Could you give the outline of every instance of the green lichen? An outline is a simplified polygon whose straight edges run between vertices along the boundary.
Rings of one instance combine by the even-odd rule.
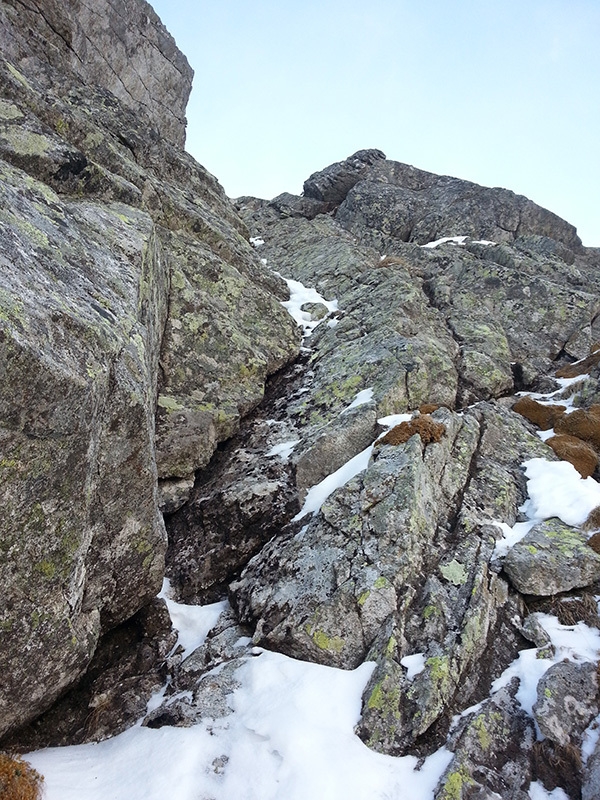
[[[164,395],[160,394],[158,398],[158,406],[164,409],[169,413],[183,410],[184,406],[173,397],[168,395]]]
[[[454,585],[457,586],[463,585],[466,581],[468,576],[464,566],[454,559],[448,564],[440,567],[440,571],[445,579]]]
[[[4,99],[0,98],[0,119],[5,120],[10,120],[22,118],[24,115],[17,106]]]
[[[492,739],[487,728],[483,714],[474,720],[473,725],[478,737],[481,748],[485,751],[488,751],[491,745]]]
[[[386,587],[390,585],[388,579],[383,576],[379,576],[376,580],[373,585],[374,590],[375,589],[381,589]]]
[[[397,685],[390,688],[384,688],[385,679],[375,684],[367,702],[367,707],[372,710],[376,710],[381,712],[386,715],[395,719],[400,719],[400,714],[399,707],[401,698],[400,693],[400,689]]]
[[[433,616],[439,613],[438,608],[434,605],[429,605],[425,607],[423,612],[423,616],[425,620],[429,619]]]
[[[14,152],[22,156],[31,156],[42,157],[47,155],[53,148],[53,143],[49,138],[43,135],[29,131],[21,127],[14,127],[3,130],[3,137],[8,143]]]
[[[446,779],[442,792],[439,796],[439,800],[461,800],[463,793],[463,788],[474,784],[475,783],[463,765],[458,770],[451,772]]]
[[[316,629],[310,629],[310,626],[307,626],[308,632],[316,646],[320,649],[326,651],[337,653],[341,652],[345,644],[344,640],[338,636],[328,637],[322,630]]]
[[[369,597],[371,593],[370,590],[366,590],[361,593],[357,599],[357,604],[361,607],[362,607]]]
[[[427,659],[426,664],[429,669],[432,680],[438,683],[444,683],[448,680],[450,672],[449,664],[449,660],[447,656],[434,656]]]
[[[31,91],[31,86],[25,77],[9,62],[5,62],[8,69],[15,78],[26,88]]]
[[[392,635],[388,641],[385,650],[385,656],[391,659],[395,652],[397,646],[397,642],[396,638]]]
[[[37,572],[41,573],[45,578],[50,579],[54,578],[56,571],[56,567],[50,560],[44,560],[37,563],[34,568]]]

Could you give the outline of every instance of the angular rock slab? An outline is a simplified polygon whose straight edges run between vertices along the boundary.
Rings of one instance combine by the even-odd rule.
[[[587,536],[579,530],[566,525],[560,519],[554,518],[542,522],[532,528],[521,541],[514,545],[507,555],[504,564],[504,570],[513,586],[523,594],[547,596],[587,586],[600,578],[600,557],[587,543]]]
[[[533,707],[533,712],[541,732],[550,739],[560,745],[580,745],[582,733],[591,721],[599,712],[597,666],[591,663],[575,663],[568,661],[563,661],[552,666],[541,678],[537,687],[537,700]]]
[[[255,640],[296,657],[351,669],[361,662],[385,620],[394,613],[407,585],[423,575],[439,518],[447,514],[447,506],[464,481],[478,437],[478,425],[471,416],[465,420],[442,409],[436,413],[436,420],[445,422],[448,435],[425,449],[418,434],[401,446],[381,445],[366,471],[330,496],[318,514],[296,534],[273,539],[230,587],[234,603],[244,622],[257,621]]]
[[[84,671],[94,651],[99,634],[132,615],[158,592],[164,570],[166,535],[157,505],[154,451],[154,412],[160,336],[166,315],[167,274],[152,221],[146,213],[125,205],[63,200],[47,186],[0,161],[0,450],[0,491],[5,512],[0,523],[0,575],[4,598],[1,614],[0,670],[5,677],[0,688],[0,733],[40,712]]]
[[[457,800],[470,797],[485,798],[510,798],[514,800],[527,800],[528,795],[526,791],[531,779],[530,753],[535,741],[535,730],[531,720],[514,698],[514,691],[518,688],[514,685],[502,689],[489,700],[483,703],[481,708],[458,723],[458,728],[450,736],[450,747],[454,752],[454,757],[444,774],[434,795],[437,800]]]

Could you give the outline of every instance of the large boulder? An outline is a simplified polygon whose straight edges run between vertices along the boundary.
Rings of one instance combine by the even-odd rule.
[[[182,150],[185,106],[192,72],[148,4],[140,0],[100,4],[23,4],[0,1],[0,373],[0,428],[3,513],[0,538],[0,578],[5,591],[1,622],[0,666],[6,678],[0,691],[0,735],[38,714],[84,672],[101,636],[145,606],[161,587],[167,538],[157,496],[157,478],[183,478],[189,490],[190,478],[263,395],[265,377],[297,356],[300,334],[279,301],[286,284],[267,272],[247,240],[248,232],[215,179]]]

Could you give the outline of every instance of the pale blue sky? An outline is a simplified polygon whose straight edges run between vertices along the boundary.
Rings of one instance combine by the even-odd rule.
[[[150,0],[196,72],[188,111],[188,150],[218,178],[231,198],[247,193],[268,199],[284,191],[299,193],[309,174],[362,148],[379,147],[389,158],[437,173],[456,176],[490,186],[501,186],[525,195],[576,225],[585,245],[600,247],[600,0],[345,0],[275,0],[200,2],[193,0]]]

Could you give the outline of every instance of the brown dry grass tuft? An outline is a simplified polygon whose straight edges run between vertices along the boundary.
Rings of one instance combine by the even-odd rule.
[[[401,423],[393,428],[376,443],[383,444],[398,445],[406,442],[412,435],[419,434],[422,440],[425,445],[435,442],[439,442],[446,431],[445,425],[436,422],[428,415],[421,415],[409,421]]]
[[[594,347],[598,348],[600,347],[600,343],[592,347],[591,355],[575,364],[569,364],[556,371],[555,376],[559,378],[573,378],[588,373],[590,369],[600,363],[600,350],[598,349],[594,350]]]
[[[561,418],[566,407],[562,405],[554,405],[548,406],[540,403],[529,397],[526,396],[521,398],[513,405],[512,410],[518,413],[536,425],[542,430],[548,430],[555,427],[556,421]]]
[[[419,406],[419,412],[424,415],[427,414],[431,414],[440,408],[440,404],[430,403],[426,403]]]
[[[18,756],[11,755],[7,753],[0,753],[0,800],[39,800],[42,795],[42,784],[43,778],[28,763]]]
[[[556,421],[554,426],[556,433],[562,433],[571,435],[590,443],[595,449],[600,450],[600,405],[592,405],[588,410],[578,409],[569,414],[565,415]]]
[[[539,779],[548,791],[552,791],[558,786],[564,789],[569,797],[581,797],[581,769],[582,765],[580,749],[572,744],[563,746],[546,739],[534,743],[532,750],[532,763],[535,777]]]
[[[588,592],[584,592],[577,596],[564,595],[545,598],[535,603],[535,610],[550,614],[557,617],[561,625],[574,626],[579,622],[583,622],[590,627],[600,628],[600,617],[598,613],[598,607],[593,595]]]
[[[600,531],[591,536],[589,540],[588,538],[587,544],[600,556]]]
[[[559,458],[572,464],[584,479],[592,475],[598,465],[598,455],[592,446],[578,438],[567,434],[560,434],[546,439],[546,444],[550,446]]]
[[[390,255],[385,255],[376,262],[376,266],[381,267],[392,266],[396,265],[397,266],[408,267],[409,263],[406,258],[402,256]]]

